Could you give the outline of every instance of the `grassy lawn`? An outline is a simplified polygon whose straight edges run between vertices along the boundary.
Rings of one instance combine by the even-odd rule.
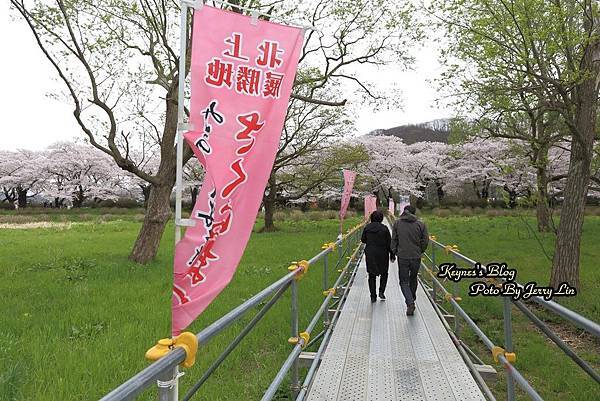
[[[445,218],[427,215],[423,218],[439,241],[446,244],[457,244],[461,253],[483,263],[492,262],[506,262],[509,266],[518,270],[517,280],[522,283],[537,281],[539,285],[549,285],[551,263],[543,252],[552,257],[554,235],[533,233],[527,225],[535,229],[535,218],[528,217],[494,217],[482,216]],[[516,366],[545,400],[586,400],[598,399],[598,385],[540,331],[524,317],[520,311],[513,307],[513,341],[517,356]],[[584,224],[581,257],[581,290],[576,298],[555,298],[556,301],[595,321],[600,322],[600,269],[596,266],[600,256],[600,217],[587,216]],[[501,298],[489,297],[467,297],[469,281],[459,283],[464,308],[495,344],[502,346],[504,342]],[[598,370],[600,366],[600,342],[556,316],[532,305],[535,313],[560,333],[562,338],[575,348],[576,352]],[[463,325],[462,337],[487,363],[494,365],[492,358],[474,332]],[[505,377],[503,373],[492,389],[499,399],[505,398]],[[522,392],[518,391],[518,400],[530,399]],[[446,288],[451,290],[453,284],[447,283]],[[438,259],[444,253],[437,251]],[[447,304],[448,309],[452,314],[451,306]],[[449,257],[441,258],[449,261]],[[457,264],[464,267],[464,263]]]
[[[139,228],[139,212],[91,211],[84,216],[72,211],[31,220],[0,212],[0,223],[20,224],[31,221],[76,222],[72,224],[25,230],[0,229],[0,400],[96,400],[146,365],[142,355],[156,340],[169,334],[170,287],[172,264],[173,226],[167,229],[156,261],[146,267],[129,263],[127,256]],[[324,242],[334,239],[338,227],[336,220],[289,219],[278,223],[280,231],[253,235],[238,271],[231,284],[189,329],[195,333],[287,272],[289,261],[312,257]],[[504,261],[519,269],[519,281],[537,280],[544,284],[548,281],[550,264],[543,254],[537,241],[518,217],[489,217],[483,216],[443,218],[426,215],[425,220],[441,242],[458,244],[462,252],[480,261]],[[289,293],[264,319],[205,385],[196,400],[258,400],[289,352]],[[541,335],[513,308],[515,345],[518,359],[517,366],[546,400],[596,400],[598,386]],[[576,299],[565,300],[564,304],[596,321],[600,321],[600,271],[594,262],[600,257],[600,217],[586,217],[582,255],[582,292]],[[496,344],[502,345],[502,304],[496,299],[463,297],[465,308]],[[183,377],[181,394],[194,382],[243,326],[248,317],[200,348],[196,365]],[[321,265],[312,268],[300,285],[301,328],[305,327],[321,300]],[[600,368],[599,345],[576,330],[565,331],[581,355]],[[464,329],[464,339],[490,364],[487,354],[472,332]],[[504,380],[502,375],[494,388],[499,400],[503,398]],[[549,252],[552,248],[552,237],[540,239]],[[140,399],[156,400],[154,388]],[[358,218],[353,218],[347,225],[357,224]],[[538,312],[544,319],[550,315]]]
[[[139,222],[122,215],[120,220],[111,221],[97,220],[64,227],[22,230],[0,229],[0,392],[1,400],[96,400],[146,365],[143,354],[157,339],[168,336],[170,331],[170,288],[172,265],[173,226],[169,226],[163,238],[157,260],[148,266],[139,266],[128,262],[127,256],[139,228]],[[322,244],[335,238],[339,226],[336,220],[279,222],[279,232],[253,234],[241,264],[231,284],[189,329],[196,332],[286,273],[290,261],[308,258],[319,252]],[[246,400],[259,398],[275,375],[290,349],[287,339],[290,333],[288,292],[287,298],[275,305],[266,317],[207,383],[197,400]],[[201,345],[196,365],[187,371],[182,391],[192,384],[243,326],[246,319],[233,326],[206,346]],[[322,299],[320,266],[315,266],[300,284],[301,328],[305,327]],[[150,400],[156,397],[154,389],[140,398]],[[348,227],[358,222],[355,218],[347,222]]]

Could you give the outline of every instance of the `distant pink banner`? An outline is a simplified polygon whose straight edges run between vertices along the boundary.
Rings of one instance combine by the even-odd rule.
[[[188,228],[175,250],[172,307],[172,334],[177,335],[184,329],[203,311],[231,280],[249,239],[272,167],[278,146],[303,40],[302,29],[259,20],[254,25],[250,17],[204,5],[194,13],[191,76],[191,106],[190,121],[192,129],[183,136],[207,172],[191,216],[196,226]]]
[[[403,212],[405,207],[409,205],[410,203],[405,201],[401,201],[399,205],[399,214],[401,215]]]
[[[344,182],[344,188],[341,201],[340,215],[340,219],[344,220],[347,210],[352,194],[353,187],[355,180],[356,176],[356,172],[348,170],[343,170]]]
[[[372,212],[373,212],[377,210],[376,201],[377,198],[373,195],[367,195],[364,200],[364,205],[365,219],[369,219]]]
[[[391,198],[390,197],[388,207],[389,213],[393,216],[395,212],[395,203],[393,199]]]

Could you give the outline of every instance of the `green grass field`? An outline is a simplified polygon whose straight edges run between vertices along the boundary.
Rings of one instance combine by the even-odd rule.
[[[83,217],[72,211],[68,214],[55,213],[50,220],[37,218],[33,221],[76,222],[72,224],[25,230],[0,229],[0,400],[96,400],[146,365],[142,355],[156,340],[169,334],[170,289],[172,262],[173,226],[167,227],[156,262],[144,267],[129,263],[127,256],[139,228],[139,213],[133,212],[118,216],[114,213],[92,212]],[[278,222],[280,232],[253,234],[241,264],[231,284],[189,329],[195,333],[287,272],[289,261],[310,257],[319,251],[322,243],[335,237],[338,224],[335,220],[289,220]],[[425,219],[440,241],[458,245],[463,253],[481,261],[500,260],[518,268],[520,282],[535,279],[546,285],[549,277],[549,264],[536,240],[518,217],[487,217],[483,216],[444,218],[427,215]],[[196,400],[258,400],[289,352],[289,293],[264,319],[205,385]],[[599,388],[514,310],[515,320],[515,342],[518,358],[517,366],[532,382],[546,400],[592,400]],[[600,256],[600,218],[588,217],[584,228],[581,295],[564,303],[594,320],[599,321],[600,273],[595,262]],[[464,297],[465,307],[495,342],[502,344],[501,301],[490,299]],[[247,317],[207,344],[201,344],[196,365],[187,371],[182,381],[182,393],[194,382],[247,321]],[[322,299],[320,265],[312,269],[300,285],[301,328],[305,327]],[[566,330],[577,350],[596,366],[600,366],[599,344],[579,335],[580,331]],[[483,355],[488,355],[472,333],[464,330],[465,340]],[[30,220],[3,213],[0,223],[22,224]],[[501,400],[505,385],[502,376],[494,388]],[[546,236],[540,241],[551,251],[552,237]],[[155,399],[154,388],[140,399]],[[357,223],[355,217],[347,226]]]
[[[523,284],[533,280],[544,287],[550,282],[551,261],[544,255],[552,256],[554,235],[534,233],[528,226],[535,230],[535,219],[531,217],[494,217],[482,216],[441,218],[429,215],[424,218],[438,241],[447,244],[457,244],[461,253],[482,263],[495,262],[506,262],[510,267],[518,269],[517,280]],[[513,341],[517,357],[516,366],[545,400],[576,400],[585,401],[598,399],[599,386],[541,332],[517,309],[513,307]],[[584,224],[581,257],[581,290],[577,297],[554,299],[560,303],[595,321],[600,322],[600,269],[596,266],[600,256],[600,217],[587,216]],[[495,344],[504,345],[502,298],[490,297],[467,297],[469,281],[459,283],[462,306]],[[600,341],[569,324],[559,317],[539,308],[535,304],[531,307],[537,315],[547,322],[587,361],[596,369],[600,370]],[[493,359],[476,335],[463,324],[462,338],[487,364],[494,365]],[[506,381],[503,373],[496,384],[491,387],[499,399],[505,399]],[[453,261],[438,250],[437,261]],[[529,400],[524,392],[517,390],[518,400]],[[447,281],[446,288],[451,291],[453,285]],[[451,305],[446,303],[445,307],[452,313]],[[458,262],[459,266],[466,267],[464,263]]]

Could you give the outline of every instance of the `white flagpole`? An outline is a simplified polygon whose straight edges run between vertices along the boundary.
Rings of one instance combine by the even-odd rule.
[[[177,137],[176,174],[176,191],[175,214],[175,244],[181,239],[181,210],[182,206],[183,176],[183,132],[186,128],[185,123],[184,104],[185,100],[186,57],[187,45],[187,17],[188,7],[182,0],[181,4],[180,27],[180,52],[178,82],[178,114]]]

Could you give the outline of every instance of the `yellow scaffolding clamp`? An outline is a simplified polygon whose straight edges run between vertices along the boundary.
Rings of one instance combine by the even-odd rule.
[[[462,298],[457,296],[458,297],[454,297],[451,293],[446,293],[444,296],[444,297],[446,301],[450,301],[452,299],[458,302],[462,301]]]
[[[458,246],[455,244],[451,245],[448,245],[444,246],[444,249],[447,256],[451,251],[455,252],[459,252]]]
[[[336,243],[334,242],[330,242],[328,243],[324,243],[321,248],[321,249],[325,250],[326,249],[331,249],[329,250],[334,251],[336,248]]]
[[[492,355],[495,362],[499,363],[498,357],[499,355],[503,355],[506,359],[507,361],[511,363],[515,363],[516,361],[516,354],[513,352],[506,352],[504,348],[497,346],[493,346],[491,352],[492,350]]]
[[[290,337],[287,342],[293,345],[297,345],[300,342],[302,348],[305,348],[308,343],[310,339],[310,334],[307,332],[301,332],[295,337]]]
[[[198,346],[198,340],[195,334],[189,332],[185,332],[173,338],[165,338],[161,339],[145,353],[145,358],[150,361],[155,361],[161,358],[175,348],[179,347],[183,348],[186,353],[186,359],[179,365],[185,368],[188,368],[194,365]]]
[[[323,295],[326,296],[328,296],[330,294],[333,296],[337,295],[336,294],[336,288],[332,287],[327,290],[323,291]]]
[[[487,283],[492,285],[497,288],[502,288],[503,284],[503,283],[497,280],[496,278],[492,277],[486,277],[485,280]]]
[[[309,266],[309,262],[305,260],[302,260],[298,262],[293,261],[291,265],[288,268],[289,271],[294,271],[300,268],[300,270],[296,273],[295,280],[297,281],[303,278],[304,275],[308,272]]]

